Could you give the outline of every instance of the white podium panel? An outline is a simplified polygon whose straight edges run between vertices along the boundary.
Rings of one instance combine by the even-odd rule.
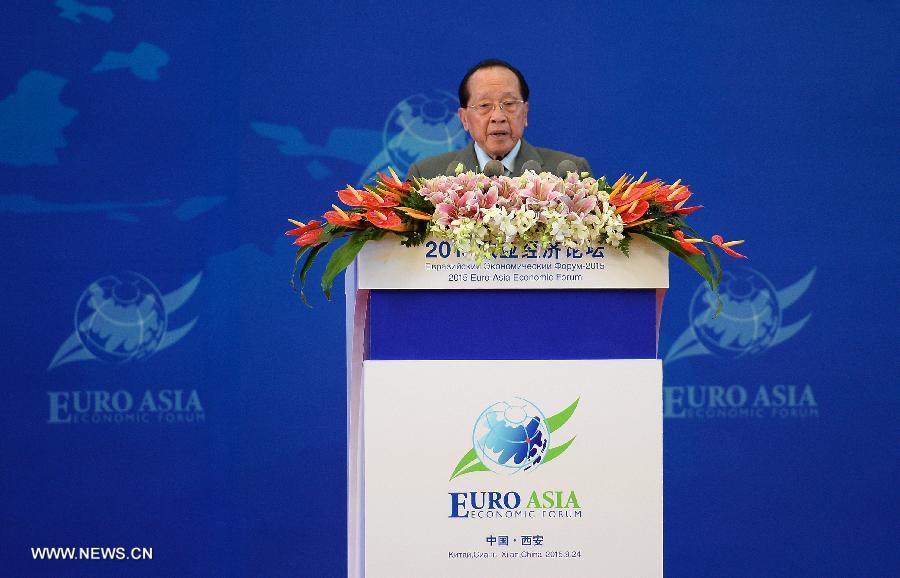
[[[366,578],[490,576],[544,577],[650,577],[662,575],[662,445],[661,364],[659,360],[581,360],[577,361],[365,361],[363,370],[364,484],[364,568]],[[436,339],[435,347],[453,347]]]

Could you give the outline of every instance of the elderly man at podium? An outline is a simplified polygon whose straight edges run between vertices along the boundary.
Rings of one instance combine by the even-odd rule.
[[[503,60],[491,59],[480,62],[469,70],[460,83],[458,114],[465,129],[475,141],[463,149],[423,159],[410,166],[407,177],[431,178],[443,174],[453,174],[459,162],[467,170],[482,172],[489,161],[496,160],[502,163],[505,174],[519,175],[527,169],[556,172],[561,162],[569,161],[575,165],[565,163],[569,170],[591,173],[590,166],[585,158],[554,150],[534,147],[521,137],[527,124],[529,89],[522,72]]]

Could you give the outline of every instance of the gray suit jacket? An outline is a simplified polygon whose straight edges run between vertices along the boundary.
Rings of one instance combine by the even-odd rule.
[[[458,162],[463,164],[465,170],[481,171],[474,148],[474,143],[470,143],[467,147],[456,151],[435,156],[420,160],[411,165],[407,174],[407,180],[413,177],[424,178],[432,178],[446,173],[451,161],[455,166]],[[512,174],[517,176],[523,174],[522,165],[529,160],[534,160],[540,163],[542,171],[554,172],[561,161],[568,159],[574,162],[579,172],[587,172],[592,174],[590,166],[585,158],[554,150],[534,147],[522,139],[522,145],[517,156]]]

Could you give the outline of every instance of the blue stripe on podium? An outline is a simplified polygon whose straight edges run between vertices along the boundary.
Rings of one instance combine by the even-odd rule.
[[[655,319],[656,293],[654,289],[605,290],[371,290],[369,306],[367,358],[372,360],[427,359],[652,359],[656,357],[656,334]]]

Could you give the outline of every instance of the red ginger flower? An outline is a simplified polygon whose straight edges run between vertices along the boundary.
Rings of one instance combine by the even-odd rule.
[[[319,229],[315,229],[301,235],[295,240],[293,244],[303,246],[311,245],[315,244],[324,231],[324,229],[320,228]]]
[[[365,218],[373,225],[379,228],[395,231],[402,231],[409,230],[409,226],[404,224],[398,215],[392,211],[380,211],[376,209],[371,209],[365,213]]]
[[[374,192],[367,190],[358,190],[349,185],[346,189],[338,191],[338,198],[345,204],[349,206],[359,206],[373,209],[393,207],[399,204],[396,198],[389,196],[382,196]]]
[[[694,238],[686,239],[682,230],[676,230],[672,233],[683,249],[689,253],[704,255],[703,251],[695,247],[692,243],[697,243],[702,242],[702,239]]]
[[[387,187],[401,193],[405,193],[409,191],[411,187],[411,183],[405,181],[401,181],[393,169],[389,167],[390,176],[383,174],[385,173],[378,172],[377,174],[382,183]]]
[[[661,181],[657,179],[647,182],[635,182],[626,186],[624,192],[611,194],[610,203],[616,206],[622,206],[628,204],[632,204],[638,200],[643,200],[649,198],[661,185]]]
[[[293,236],[299,236],[320,226],[323,223],[320,221],[312,220],[305,224],[300,221],[289,219],[292,224],[297,225],[297,228],[286,231],[284,235]]]
[[[703,207],[701,204],[696,206],[686,207],[678,207],[680,206],[672,207],[666,207],[663,211],[667,213],[675,213],[685,215],[692,213],[697,210]]]
[[[324,214],[325,219],[332,225],[342,226],[350,228],[359,228],[362,226],[361,222],[363,218],[362,214],[352,212],[348,213],[344,211],[337,206],[333,204],[334,211],[329,211]]]
[[[692,194],[686,185],[679,185],[680,181],[676,181],[674,184],[661,187],[655,192],[654,200],[659,203],[673,206],[679,204],[683,204]]]
[[[636,199],[633,203],[626,205],[619,206],[616,211],[620,216],[624,224],[632,223],[644,215],[649,208],[649,204],[647,200]]]
[[[730,248],[731,246],[743,243],[744,240],[725,242],[721,235],[716,234],[712,236],[711,241],[729,255],[736,258],[747,258],[746,256],[735,251]]]
[[[702,205],[687,207],[683,207],[692,194],[686,185],[680,185],[680,179],[671,185],[660,186],[655,192],[653,196],[654,201],[665,206],[662,212],[669,213],[675,213],[685,215],[692,213],[702,207]]]
[[[298,236],[293,244],[301,246],[311,245],[315,243],[324,230],[320,226],[322,225],[322,221],[312,220],[305,224],[301,222],[290,219],[289,221],[299,226],[296,228],[285,232],[285,235],[294,236]]]

